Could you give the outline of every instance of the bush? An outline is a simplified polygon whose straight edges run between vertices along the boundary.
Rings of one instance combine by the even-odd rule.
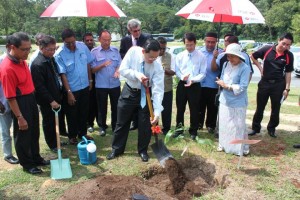
[[[6,45],[6,39],[5,39],[1,37],[0,38],[0,45]]]

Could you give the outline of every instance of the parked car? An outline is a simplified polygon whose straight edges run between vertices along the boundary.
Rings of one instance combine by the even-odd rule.
[[[171,47],[167,47],[166,51],[172,55],[172,57],[174,57],[175,58],[177,54],[185,50],[185,47],[181,46],[169,46]]]
[[[300,47],[292,46],[291,45],[290,52],[292,52],[294,56],[294,72],[298,78],[299,76],[300,78]]]

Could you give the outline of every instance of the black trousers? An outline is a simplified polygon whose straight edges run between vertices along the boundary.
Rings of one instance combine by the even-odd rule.
[[[55,123],[55,114],[52,109],[52,108],[49,104],[43,105],[40,105],[40,109],[42,116],[42,125],[46,143],[50,149],[58,147],[57,146],[56,134]],[[64,126],[66,125],[62,124],[62,120],[59,120],[59,127]],[[59,112],[59,117],[61,117],[61,112]],[[61,128],[60,129],[61,131]]]
[[[27,122],[28,126],[28,130],[19,130],[18,119],[14,115],[13,121],[14,121],[13,125],[14,127],[13,131],[14,135],[15,149],[21,166],[26,169],[29,169],[33,167],[36,167],[38,162],[42,161],[42,157],[40,156],[39,141],[40,134],[39,127],[39,116],[37,104],[34,96],[35,95],[32,94],[28,95],[20,96],[16,98],[19,108],[24,118]]]
[[[216,105],[215,107],[215,97],[218,91],[218,89],[216,88],[212,88],[202,87],[201,90],[201,95],[199,103],[200,104],[199,117],[200,121],[199,123],[203,125],[204,125],[205,113],[206,115],[206,119],[205,123],[206,127],[209,127],[215,129],[216,125],[217,115],[218,109]]]
[[[117,120],[112,142],[112,149],[118,154],[124,153],[125,149],[127,140],[132,116],[136,113],[138,113],[138,153],[147,152],[148,148],[151,138],[151,130],[150,117],[149,110],[147,105],[142,109],[140,105],[141,94],[140,90],[131,89],[126,83],[123,88],[118,102],[117,111]]]
[[[63,102],[61,105],[61,110],[59,112],[59,126],[60,134],[64,134],[66,135],[67,133],[65,119],[66,118],[65,113],[65,106],[66,106]],[[67,98],[66,96],[62,98]]]
[[[197,135],[197,132],[199,124],[199,116],[198,118],[199,112],[199,100],[201,92],[201,88],[200,83],[195,83],[190,86],[191,87],[186,87],[184,86],[185,82],[181,81],[178,84],[176,94],[177,115],[176,118],[176,126],[178,127],[180,123],[184,126],[184,115],[186,107],[186,103],[188,102],[190,111],[190,124],[189,133],[192,135]]]
[[[280,81],[276,81],[275,83],[271,83],[268,81],[262,79],[258,84],[258,89],[256,98],[257,106],[253,119],[252,124],[252,130],[257,131],[255,132],[260,132],[261,128],[261,122],[263,118],[264,110],[269,98],[270,98],[271,102],[271,114],[269,122],[267,126],[267,131],[271,132],[275,131],[275,129],[279,124],[279,118],[280,108],[281,106],[280,101],[282,97],[283,92],[285,88],[285,79],[284,79]]]
[[[98,121],[99,127],[100,127],[105,130],[108,127],[106,123],[107,115],[108,98],[109,96],[111,108],[111,120],[112,130],[114,131],[116,125],[117,117],[117,107],[118,101],[120,94],[120,85],[119,87],[113,88],[97,88],[96,90],[96,94],[98,106]]]
[[[87,123],[88,127],[93,127],[94,125],[95,118],[98,123],[98,108],[96,95],[96,91],[95,84],[92,89],[92,90],[89,91],[89,103],[88,118]]]
[[[164,97],[162,103],[164,110],[163,109],[161,116],[162,114],[162,124],[163,128],[162,130],[163,132],[167,132],[169,131],[171,127],[172,111],[173,92],[172,90],[168,92],[166,92],[164,93]]]
[[[89,91],[88,86],[87,88],[73,92],[74,98],[75,96],[76,101],[75,105],[69,105],[66,97],[66,102],[64,102],[66,110],[66,115],[68,127],[69,134],[68,137],[71,138],[76,138],[77,136],[81,137],[87,134],[87,129],[86,124],[88,116],[89,96]]]

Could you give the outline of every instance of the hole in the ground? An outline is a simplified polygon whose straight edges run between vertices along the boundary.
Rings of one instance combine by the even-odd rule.
[[[102,199],[131,199],[134,194],[144,195],[150,199],[165,200],[173,199],[186,200],[191,199],[196,196],[201,196],[217,188],[226,188],[230,182],[227,179],[227,175],[217,171],[214,164],[207,162],[207,160],[199,156],[190,157],[178,160],[170,159],[166,161],[165,169],[158,165],[151,166],[145,171],[141,173],[142,178],[133,176],[100,176],[85,182],[77,184],[64,193],[64,195],[59,199],[72,199],[73,197],[77,199],[91,199],[99,197]]]

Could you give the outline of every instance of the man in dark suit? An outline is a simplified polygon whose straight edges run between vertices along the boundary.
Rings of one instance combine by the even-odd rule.
[[[59,75],[57,71],[57,65],[53,57],[56,49],[56,42],[54,38],[50,36],[45,35],[40,41],[39,47],[40,46],[38,55],[33,61],[31,65],[31,69],[32,79],[34,84],[36,101],[40,105],[40,109],[43,119],[42,124],[46,142],[48,146],[52,151],[57,152],[57,145],[55,127],[55,115],[52,109],[58,109],[62,101],[62,83]],[[61,126],[62,124],[58,125]]]
[[[141,22],[137,19],[132,19],[128,21],[127,26],[128,32],[131,34],[126,36],[121,39],[120,48],[119,53],[120,51],[121,58],[123,59],[128,50],[133,46],[138,46],[143,47],[147,39],[151,38],[151,35],[142,33],[141,28]],[[138,125],[138,118],[137,114],[133,116],[132,122],[130,128],[130,130],[134,130],[137,129]]]

